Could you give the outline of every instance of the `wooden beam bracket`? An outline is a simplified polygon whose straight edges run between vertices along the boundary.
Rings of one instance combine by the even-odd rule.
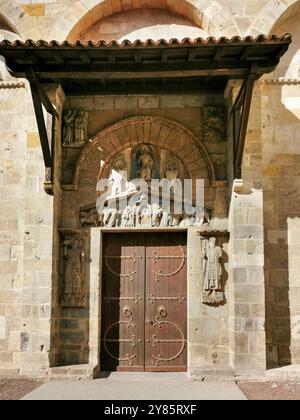
[[[240,179],[242,176],[242,163],[246,139],[248,125],[251,105],[254,86],[255,82],[260,76],[257,72],[255,68],[252,68],[248,76],[244,81],[240,89],[239,93],[233,106],[230,114],[233,124],[233,145],[234,167],[234,175],[235,179]]]
[[[58,116],[58,115],[52,103],[39,80],[32,69],[27,75],[27,78],[30,84],[31,91],[35,113],[39,134],[43,156],[45,167],[45,179],[44,186],[46,193],[53,196],[53,166],[54,144],[54,140],[55,120]],[[47,129],[44,110],[52,117],[52,124],[51,131]]]

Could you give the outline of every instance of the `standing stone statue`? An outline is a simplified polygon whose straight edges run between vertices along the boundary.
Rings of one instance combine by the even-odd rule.
[[[146,182],[150,182],[152,178],[153,167],[154,165],[154,161],[151,155],[150,147],[142,145],[140,149],[140,155],[138,159],[137,165],[138,169],[138,174],[137,174],[139,178],[145,180]]]
[[[77,116],[76,123],[76,134],[75,139],[76,137],[76,143],[81,144],[82,144],[85,142],[86,138],[86,116],[85,112],[79,111]]]
[[[221,247],[217,246],[216,243],[217,241],[215,237],[212,237],[208,240],[204,238],[203,243],[203,303],[210,304],[218,304],[223,303],[225,298],[223,290],[222,281],[222,267],[220,261],[222,257],[222,251]]]
[[[66,147],[82,147],[85,143],[87,139],[87,114],[85,111],[73,110],[69,110],[64,113],[63,124],[63,145]]]
[[[74,140],[74,113],[71,109],[64,114],[64,119],[63,138],[63,142],[65,146],[71,146]]]
[[[84,306],[85,284],[85,269],[86,255],[83,242],[78,235],[70,240],[66,240],[64,244],[65,272],[65,281],[63,299],[62,305],[68,307],[80,307]]]

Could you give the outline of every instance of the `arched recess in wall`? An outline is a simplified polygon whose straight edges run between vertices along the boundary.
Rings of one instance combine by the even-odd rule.
[[[94,189],[101,174],[105,172],[105,167],[125,150],[135,147],[140,144],[144,144],[156,148],[160,148],[170,153],[183,164],[183,167],[188,169],[188,174],[191,179],[204,179],[207,186],[211,186],[215,180],[214,166],[203,144],[185,127],[173,121],[157,117],[142,116],[125,119],[99,133],[83,150],[77,164],[72,189],[89,189],[91,185]]]
[[[220,28],[216,28],[220,22],[224,22],[224,16],[228,17],[228,10],[226,13],[218,1],[213,0],[209,0],[203,4],[202,3],[197,7],[198,3],[193,0],[101,0],[92,0],[88,2],[82,1],[76,2],[60,15],[52,28],[48,37],[60,41],[67,39],[73,41],[80,38],[82,33],[93,27],[96,23],[113,15],[122,12],[145,9],[157,9],[174,14],[188,21],[190,26],[203,30],[203,35],[214,35],[218,36],[220,33]],[[234,20],[229,17],[224,32],[229,28],[235,27]],[[213,20],[217,15],[216,25]]]

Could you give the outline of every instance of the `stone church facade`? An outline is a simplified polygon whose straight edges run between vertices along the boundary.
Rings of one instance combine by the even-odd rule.
[[[47,378],[68,377],[92,378],[101,370],[186,371],[192,379],[207,377],[300,377],[300,175],[299,171],[300,155],[300,0],[151,0],[0,1],[0,118],[0,374]],[[102,217],[98,214],[99,182],[107,178],[112,184],[112,197],[130,197],[140,191],[130,184],[136,179],[204,180],[204,205],[198,217],[167,211],[160,202],[153,206],[140,194],[137,201],[122,210],[111,205],[108,197]],[[190,79],[184,82],[177,66],[185,47],[204,55],[199,68],[195,57],[189,57]],[[249,60],[256,61],[242,90],[242,68]],[[53,118],[44,110],[34,98],[41,83],[43,99]],[[104,56],[112,70],[96,76]],[[149,65],[136,86],[134,79],[147,60]],[[22,70],[30,58],[35,74]],[[270,56],[258,71],[265,50]],[[50,138],[50,144],[43,146],[42,135]],[[194,44],[191,39],[214,37]],[[244,64],[236,66],[236,53]],[[82,67],[82,77],[78,75],[78,64]],[[123,64],[125,76],[118,76]]]

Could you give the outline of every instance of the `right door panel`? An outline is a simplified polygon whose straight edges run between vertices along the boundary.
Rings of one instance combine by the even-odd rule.
[[[145,371],[160,371],[170,372],[187,370],[187,277],[186,254],[186,233],[165,233],[161,235],[153,234],[147,235],[146,244],[146,281],[145,320]]]

